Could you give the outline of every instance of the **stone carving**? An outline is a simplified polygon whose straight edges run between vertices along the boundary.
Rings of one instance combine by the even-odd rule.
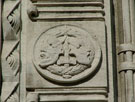
[[[3,69],[8,71],[9,72],[5,74],[4,72],[3,75],[3,79],[4,79],[2,87],[2,102],[18,102],[19,100],[18,92],[19,84],[19,73],[20,69],[19,54],[19,41],[14,47],[6,58],[4,63],[5,63],[4,66],[6,63],[6,68],[8,69]],[[9,75],[6,75],[7,74]]]
[[[63,1],[59,2],[55,1],[45,1],[45,0],[41,2],[40,0],[30,0],[30,2],[29,6],[27,10],[27,13],[29,17],[32,21],[60,21],[71,20],[75,21],[82,20],[97,20],[102,21],[106,20],[104,18],[105,13],[103,9],[104,8],[104,4],[103,0],[91,1],[92,0],[88,1],[79,2],[75,0],[70,0],[67,2]],[[67,9],[68,6],[71,9]],[[46,9],[49,7],[51,9]],[[94,5],[94,8],[89,8],[92,7],[93,7]],[[42,9],[42,10],[40,9],[41,7]],[[59,9],[60,8],[62,9]],[[87,9],[88,8],[90,9]]]
[[[135,35],[134,30],[135,26],[134,22],[135,18],[135,0],[23,0],[22,8],[23,28],[23,32],[24,36],[21,37],[24,42],[26,41],[26,43],[22,43],[21,54],[27,54],[27,45],[24,45],[29,43],[29,37],[31,37],[33,33],[31,33],[32,28],[35,28],[34,32],[38,32],[39,27],[46,27],[51,26],[57,24],[61,24],[68,23],[77,25],[77,24],[83,27],[90,28],[94,31],[98,28],[101,28],[96,31],[98,38],[102,48],[103,53],[103,57],[101,65],[102,70],[99,71],[95,77],[91,80],[86,80],[86,82],[74,85],[75,84],[68,84],[68,88],[65,84],[55,85],[47,81],[44,81],[35,71],[32,67],[31,61],[36,66],[34,66],[41,76],[48,79],[56,82],[65,83],[70,83],[78,81],[85,78],[92,73],[97,70],[101,57],[101,51],[99,45],[92,36],[91,37],[92,32],[88,32],[81,28],[76,26],[70,25],[61,25],[53,27],[47,30],[38,36],[34,41],[32,48],[32,58],[29,63],[28,59],[30,59],[29,56],[21,59],[23,63],[22,64],[28,63],[28,67],[26,66],[22,66],[23,72],[20,76],[20,66],[19,59],[20,51],[19,49],[20,45],[19,41],[20,29],[21,22],[20,17],[20,10],[19,6],[20,0],[0,0],[0,10],[2,7],[2,17],[3,15],[2,22],[3,22],[2,26],[4,26],[2,34],[3,39],[1,39],[3,44],[2,49],[1,69],[2,73],[2,85],[0,85],[2,88],[0,96],[2,96],[0,102],[34,102],[42,101],[40,102],[53,101],[79,101],[110,102],[116,102],[118,97],[119,102],[135,102]],[[119,45],[118,56],[112,56],[116,54],[115,53],[115,39],[116,41],[116,45]],[[113,20],[114,16],[116,16],[116,35],[113,27],[114,23]],[[116,67],[115,60],[118,61],[118,77],[115,72],[117,72]],[[118,78],[118,83],[119,89],[117,90],[116,84],[117,80],[114,80]],[[26,16],[26,9],[30,6],[27,12],[30,19]],[[30,75],[25,79],[25,74]],[[118,11],[118,14],[112,14],[116,11]],[[119,7],[114,9],[113,10],[113,6]],[[105,83],[100,84],[100,80]],[[27,4],[31,1],[32,5]],[[15,6],[11,5],[15,3]],[[104,12],[106,14],[104,17]],[[22,87],[19,86],[20,83]],[[117,97],[117,93],[119,94]],[[38,22],[31,22],[36,21]]]
[[[12,52],[11,50],[11,53],[7,56],[6,60],[8,63],[13,72],[14,75],[16,76],[18,73],[20,65],[19,58],[19,51],[18,46],[19,42],[17,42],[15,46],[17,48]]]
[[[19,102],[19,94],[18,96],[19,88],[19,71],[20,69],[19,46],[20,48],[19,44],[20,38],[19,40],[20,32],[21,21],[20,18],[20,6],[21,0],[17,0],[14,5],[13,5],[11,10],[9,10],[8,14],[3,16],[3,30],[4,38],[3,45],[2,56],[2,60],[3,70],[2,68],[3,74],[2,91],[1,98],[2,102]],[[8,51],[7,49],[8,47]]]
[[[88,32],[78,27],[70,25],[61,25],[56,27],[55,27],[48,30],[43,33],[38,37],[34,46],[33,55],[34,56],[33,61],[36,66],[37,70],[44,76],[49,78],[50,79],[56,80],[64,82],[78,81],[80,79],[90,74],[92,72],[91,71],[95,70],[97,65],[98,65],[101,55],[101,52],[99,46],[94,40]],[[92,64],[94,63],[95,65]]]
[[[38,16],[38,11],[36,6],[31,3],[27,11],[27,13],[30,19],[34,21],[34,19],[33,18]]]
[[[8,13],[7,18],[5,21],[5,23],[3,23],[7,26],[4,28],[3,28],[5,32],[4,31],[5,35],[4,33],[5,36],[5,39],[10,40],[17,40],[18,36],[17,34],[18,34],[20,27],[20,22],[21,24],[20,17],[20,11],[18,10],[20,10],[18,6],[20,2],[20,0],[18,0],[14,6],[12,10],[11,8],[11,11]]]
[[[117,14],[118,12],[117,16],[119,20],[118,25],[116,25],[120,27],[116,28],[118,31],[116,35],[118,34],[121,37],[119,38],[118,36],[119,42],[118,59],[118,68],[119,90],[119,102],[135,102],[135,68],[135,32],[135,24],[132,22],[135,22],[135,1],[133,0],[127,0],[125,1],[121,0],[121,5],[118,5],[118,8],[115,9],[118,9]],[[120,12],[122,13],[119,13]]]

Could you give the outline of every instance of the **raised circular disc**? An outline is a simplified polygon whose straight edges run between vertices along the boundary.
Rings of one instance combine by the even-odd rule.
[[[70,25],[58,25],[60,26],[56,26],[49,29],[44,32],[37,37],[33,47],[33,62],[36,67],[37,71],[45,78],[50,79],[48,80],[54,81],[60,83],[73,83],[77,81],[81,80],[85,78],[96,70],[101,58],[101,51],[98,43],[92,37],[88,32],[83,29],[76,26]]]

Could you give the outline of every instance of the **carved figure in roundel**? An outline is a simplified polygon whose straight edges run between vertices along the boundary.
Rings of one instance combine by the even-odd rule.
[[[91,36],[88,32],[78,27],[70,25],[60,25],[62,26],[57,26],[48,30],[44,32],[36,39],[36,44],[35,42],[33,53],[34,59],[33,61],[36,66],[36,68],[40,74],[46,78],[57,81],[58,82],[64,82],[66,83],[80,80],[80,79],[84,78],[90,74],[96,69],[99,62],[101,56],[101,52],[99,46],[96,42]]]

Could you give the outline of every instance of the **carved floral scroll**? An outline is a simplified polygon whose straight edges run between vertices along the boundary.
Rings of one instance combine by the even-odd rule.
[[[20,61],[19,53],[20,49],[20,30],[21,25],[20,14],[20,0],[17,0],[13,2],[10,9],[9,8],[8,12],[3,15],[3,37],[4,37],[2,53],[2,74],[3,78],[2,87],[1,101],[4,102],[19,102],[19,85]],[[4,6],[3,7],[5,11],[5,8],[6,2]]]

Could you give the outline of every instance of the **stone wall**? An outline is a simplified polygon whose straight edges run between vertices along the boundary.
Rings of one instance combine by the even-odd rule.
[[[135,52],[134,43],[135,39],[134,32],[134,0],[85,0],[5,0],[1,6],[2,12],[2,22],[1,41],[2,45],[1,54],[1,74],[2,78],[0,79],[2,83],[1,88],[1,102],[134,102],[135,85],[134,76],[134,50]]]

